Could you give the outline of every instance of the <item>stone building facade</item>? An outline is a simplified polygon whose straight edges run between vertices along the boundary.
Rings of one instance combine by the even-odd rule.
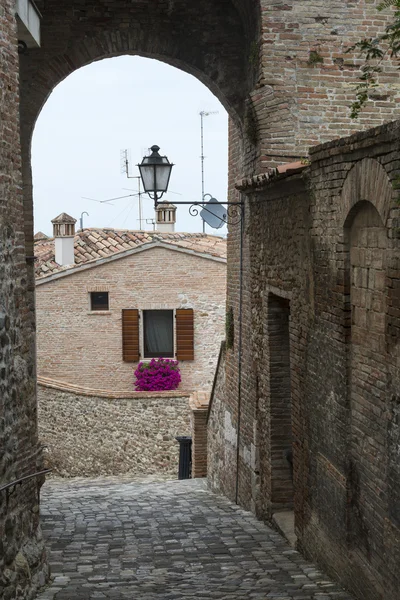
[[[178,358],[182,381],[178,389],[186,391],[207,390],[211,387],[220,344],[224,336],[226,285],[226,239],[204,234],[161,233],[90,229],[78,232],[75,237],[42,240],[36,243],[37,262],[36,267],[37,360],[38,375],[85,388],[112,391],[134,392],[134,372],[140,360],[148,360],[155,356],[144,353],[146,313],[169,313],[173,322],[174,334],[172,358]],[[125,355],[125,310],[137,312],[137,360]],[[71,247],[75,246],[76,265],[61,266],[54,261],[54,241],[70,241]],[[180,360],[178,310],[192,313],[192,324],[183,325],[184,345],[191,334],[194,354],[186,360],[185,347]],[[100,310],[91,304],[92,294],[107,294],[107,306]]]
[[[33,45],[27,53],[17,56],[18,31],[14,0],[2,0],[0,10],[0,73],[3,84],[0,90],[0,203],[1,270],[0,287],[1,320],[1,380],[0,476],[2,484],[40,468],[41,455],[37,448],[34,351],[33,219],[30,151],[33,128],[38,115],[52,89],[70,73],[91,61],[123,54],[138,54],[162,60],[194,75],[218,96],[230,114],[230,199],[240,198],[234,182],[267,171],[269,166],[289,162],[307,155],[309,146],[392,120],[398,111],[398,72],[386,65],[381,87],[358,122],[350,121],[348,107],[353,97],[352,87],[357,71],[351,56],[344,52],[355,40],[380,32],[389,15],[375,12],[379,0],[332,1],[286,0],[201,0],[197,2],[156,0],[132,2],[35,0],[41,13],[41,48]],[[24,490],[19,487],[0,514],[0,540],[6,539],[8,576],[1,581],[9,599],[20,585],[22,597],[31,595],[44,565],[37,515],[37,485],[33,479]],[[271,277],[271,311],[280,317],[274,339],[287,338],[289,310],[289,332],[294,304],[283,282],[297,278],[298,270],[290,263],[272,273],[269,263],[256,266],[255,260],[261,241],[254,246],[246,235],[243,251],[245,265],[255,265],[251,280],[245,276],[242,288],[242,328],[251,323],[253,295],[263,290],[251,288],[258,268]],[[331,279],[331,248],[322,247],[320,261],[322,280],[311,275],[302,282],[318,302],[307,304],[310,322],[319,324],[321,319],[334,323],[337,291],[319,282]],[[298,219],[294,224],[291,209],[282,207],[282,221],[295,225],[287,233],[306,240],[300,225],[308,217],[326,229],[321,239],[326,245],[331,231],[328,215],[336,213],[334,203],[320,204],[325,213],[311,212],[305,200],[295,205]],[[228,297],[236,318],[235,329],[237,335],[239,308],[239,275],[238,230],[232,230],[229,244]],[[270,418],[264,405],[244,402],[246,461],[255,464],[258,450],[247,443],[253,433],[255,408],[261,424]],[[240,378],[248,391],[264,385],[254,375],[251,335],[244,336]],[[15,557],[28,540],[36,554],[29,581],[15,568]],[[302,261],[296,252],[294,259],[301,273],[313,252],[318,230],[314,227],[312,242],[299,244]],[[227,349],[226,383],[234,401],[237,395],[238,368],[234,367]],[[374,137],[360,139],[351,159],[344,159],[346,166],[372,149]],[[351,232],[352,260],[359,261],[367,235]],[[376,552],[362,525],[354,528],[364,540],[360,556]],[[320,196],[327,199],[336,184],[327,170],[324,174],[329,182],[318,183]],[[250,477],[242,469],[241,502],[251,507],[254,493],[243,493]],[[347,156],[354,149],[345,142],[331,148],[332,154]],[[393,518],[382,512],[388,539],[394,539]],[[356,390],[379,379],[374,367],[367,382],[352,381]],[[299,348],[306,346],[308,325],[299,325]],[[376,215],[356,217],[355,229],[363,229],[362,222],[373,223]],[[302,482],[308,478],[307,445],[303,451]],[[366,350],[358,346],[351,359],[353,365],[359,364]],[[389,581],[393,582],[392,569],[394,552],[385,560]],[[317,312],[330,289],[329,305],[334,310]],[[326,554],[325,563],[336,564],[335,545]],[[275,237],[275,249],[281,229],[268,227],[266,237]],[[355,303],[371,301],[366,295],[356,293],[354,307],[365,310]],[[390,460],[390,481],[396,482],[396,461]],[[312,338],[316,355],[324,336],[317,334]],[[334,396],[329,396],[333,415],[341,410]],[[390,449],[395,442],[395,425],[390,424]],[[279,503],[289,490],[286,483],[279,491]],[[309,382],[301,368],[295,377]],[[230,426],[234,436],[235,418],[233,407]],[[285,398],[274,397],[276,406],[285,404]],[[322,460],[313,470],[325,473]],[[394,293],[395,288],[385,287],[385,297]],[[273,323],[264,322],[265,329],[269,326],[272,340]],[[260,475],[253,468],[255,486]],[[280,360],[288,363],[288,350]],[[383,152],[379,161],[387,168]],[[298,421],[303,422],[304,414],[299,412]],[[332,478],[341,479],[333,469]],[[341,369],[332,367],[331,375]],[[302,501],[308,507],[306,493]],[[353,506],[359,502],[353,494]]]
[[[398,568],[400,561],[400,476],[399,463],[400,432],[399,401],[400,377],[400,205],[399,201],[400,121],[311,149],[311,165],[288,168],[284,174],[272,170],[258,177],[241,180],[237,186],[245,202],[242,275],[244,285],[228,291],[228,308],[234,306],[234,345],[226,350],[226,369],[217,375],[209,423],[209,482],[213,486],[266,520],[279,510],[294,508],[298,545],[363,600],[397,600],[399,587]],[[239,248],[232,243],[229,252],[239,257]]]

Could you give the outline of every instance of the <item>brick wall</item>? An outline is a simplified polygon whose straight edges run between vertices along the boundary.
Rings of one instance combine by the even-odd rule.
[[[398,76],[395,67],[387,66],[379,88],[375,93],[375,97],[359,121],[350,121],[348,107],[354,96],[352,84],[357,76],[359,65],[354,64],[354,55],[345,54],[345,50],[361,38],[373,36],[382,31],[391,11],[379,13],[376,9],[379,0],[353,2],[341,0],[332,0],[328,3],[318,0],[312,3],[306,0],[290,0],[284,4],[267,0],[261,0],[262,22],[261,70],[258,84],[252,94],[259,125],[260,153],[262,164],[267,165],[278,156],[290,161],[293,156],[307,156],[309,146],[393,119],[393,111],[398,110],[399,92]]]
[[[25,262],[24,234],[22,212],[19,130],[19,83],[16,24],[14,14],[14,1],[3,0],[0,7],[0,231],[0,470],[0,487],[26,475],[33,474],[42,468],[41,450],[38,444],[36,414],[33,320],[33,297],[30,285],[32,272]],[[45,553],[41,536],[38,507],[40,486],[43,482],[43,478],[32,479],[17,487],[0,493],[0,594],[5,598],[30,598],[39,585],[43,585],[48,575]]]
[[[195,361],[180,361],[182,381],[179,388],[187,391],[211,389],[212,381],[220,343],[224,333],[226,281],[226,263],[161,248],[154,248],[124,258],[48,282],[38,281],[36,292],[37,318],[37,350],[39,375],[94,389],[133,391],[135,363],[122,362],[122,334],[121,311],[126,308],[147,309],[163,309],[194,308],[194,333]],[[108,291],[110,310],[106,313],[89,311],[89,290]]]
[[[207,422],[210,394],[202,392],[194,392],[191,396],[189,403],[191,411],[192,456],[192,478],[201,478],[207,476]]]
[[[291,426],[294,466],[293,490],[296,531],[299,547],[363,600],[398,600],[398,568],[400,554],[399,489],[399,457],[400,311],[400,269],[398,181],[400,173],[399,121],[312,149],[311,166],[292,174],[246,180],[240,186],[247,198],[244,250],[242,384],[238,395],[239,323],[235,320],[235,347],[227,352],[225,390],[222,384],[209,421],[210,445],[209,477],[212,487],[235,499],[236,477],[233,439],[240,438],[238,502],[267,520],[277,508],[275,493],[290,494],[289,482],[280,453],[283,445],[289,444]],[[228,285],[228,302],[237,307],[239,292]],[[290,400],[288,396],[288,364],[290,368]],[[287,338],[291,341],[288,361]]]
[[[66,477],[132,474],[132,476],[157,474],[171,478],[178,478],[179,443],[174,438],[181,435],[190,435],[190,417],[189,396],[178,392],[165,392],[160,394],[144,393],[125,394],[118,397],[96,396],[94,392],[79,390],[60,385],[56,382],[47,382],[38,387],[38,411],[39,433],[41,441],[46,447],[45,455],[46,465],[52,469],[54,474]]]
[[[293,488],[291,475],[292,445],[290,359],[289,321],[290,317],[290,302],[286,299],[269,293],[268,298],[268,317],[269,365],[265,367],[269,374],[270,429],[269,436],[270,440],[271,502],[274,507],[285,508],[293,505]]]

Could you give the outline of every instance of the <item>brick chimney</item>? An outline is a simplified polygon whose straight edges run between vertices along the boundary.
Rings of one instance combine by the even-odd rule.
[[[59,216],[52,220],[53,226],[53,234],[55,242],[55,260],[60,266],[72,265],[75,263],[74,252],[74,245],[75,227],[76,219],[63,212]]]
[[[176,214],[177,207],[172,204],[165,202],[159,202],[156,211],[156,230],[160,232],[166,233],[171,232],[172,234],[175,230]]]

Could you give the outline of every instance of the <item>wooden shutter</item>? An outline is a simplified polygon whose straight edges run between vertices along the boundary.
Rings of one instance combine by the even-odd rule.
[[[194,318],[193,309],[176,309],[176,358],[179,360],[194,360]]]
[[[122,309],[122,344],[123,360],[126,362],[139,362],[139,311],[136,309]]]

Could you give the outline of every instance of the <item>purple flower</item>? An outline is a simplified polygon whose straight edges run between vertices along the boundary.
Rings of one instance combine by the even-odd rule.
[[[177,389],[181,380],[180,371],[178,365],[178,361],[171,359],[158,358],[160,359],[153,359],[149,362],[140,362],[134,373],[136,378],[135,385],[136,391],[165,391]]]

